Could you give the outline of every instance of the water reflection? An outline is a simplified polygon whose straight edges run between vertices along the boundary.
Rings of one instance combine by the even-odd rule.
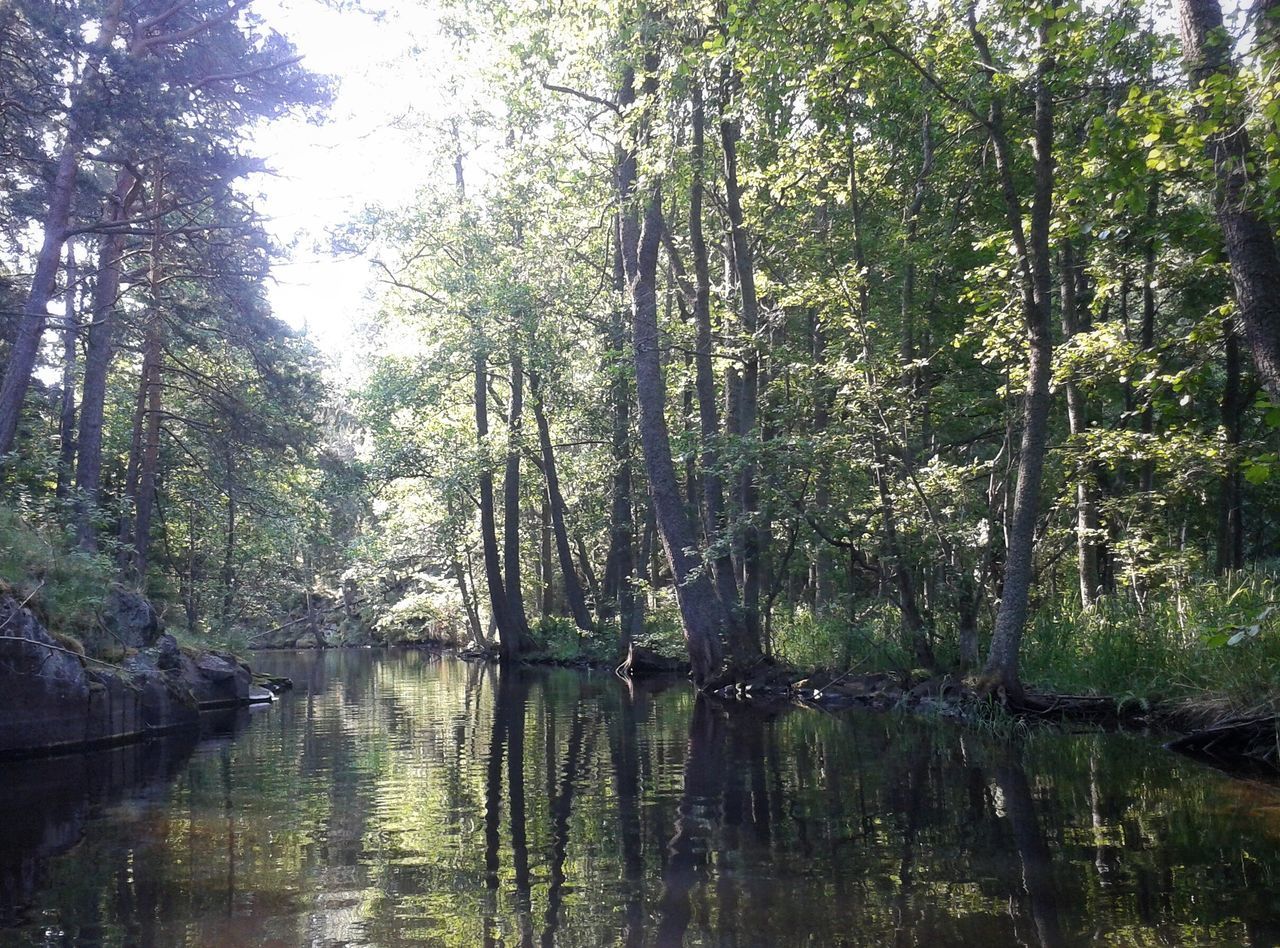
[[[562,672],[508,672],[413,653],[342,653],[260,656],[264,670],[294,676],[298,692],[236,734],[196,746],[158,745],[0,769],[0,804],[21,818],[0,826],[0,943],[147,945],[600,945],[1077,944],[1276,943],[1280,800],[1274,789],[1227,780],[1134,738],[1044,734],[1013,746],[946,726],[883,715],[773,714],[695,699],[686,687],[628,688],[608,677]]]

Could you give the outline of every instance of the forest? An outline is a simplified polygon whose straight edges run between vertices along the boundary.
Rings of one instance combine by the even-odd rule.
[[[249,0],[19,0],[0,9],[0,584],[94,654],[112,656],[98,619],[109,588],[142,590],[186,639],[243,649],[307,630],[314,645],[435,640],[512,660],[614,664],[641,656],[686,660],[699,687],[772,665],[922,678],[946,671],[1015,705],[1029,689],[1274,710],[1280,687],[1274,611],[1280,603],[1280,262],[1274,240],[1280,213],[1280,3],[1223,10],[1218,0],[1088,3],[1078,0],[618,0],[440,0],[441,57],[419,65],[457,77],[451,113],[415,118],[432,175],[411,202],[332,222],[333,253],[370,247],[371,318],[350,321],[357,379],[339,380],[329,352],[271,313],[267,290],[282,254],[255,196],[254,133],[284,115],[322,122],[335,89]]]

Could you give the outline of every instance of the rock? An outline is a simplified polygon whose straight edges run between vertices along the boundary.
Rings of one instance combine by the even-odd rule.
[[[223,707],[248,702],[252,674],[231,656],[216,652],[203,652],[193,655],[182,653],[180,667],[177,673],[180,680],[188,688],[200,707]]]
[[[252,680],[254,685],[266,689],[276,696],[293,689],[293,681],[287,677],[279,676],[273,676],[261,673],[253,673]]]
[[[306,631],[294,641],[293,647],[301,649],[323,648],[324,644],[316,632],[312,631]]]
[[[110,636],[125,648],[143,649],[154,645],[164,632],[163,624],[155,608],[147,598],[138,592],[117,587],[112,589],[104,604],[103,613],[103,624]]]
[[[157,731],[195,726],[198,722],[198,708],[193,694],[172,674],[160,668],[158,656],[165,654],[162,647],[138,653],[118,669],[83,662],[80,657],[61,650],[33,614],[8,596],[0,598],[0,625],[6,638],[0,641],[0,757],[45,752],[130,738]]]
[[[274,701],[276,696],[273,692],[264,687],[251,683],[249,691],[248,702],[251,704],[268,704]]]
[[[83,658],[50,635],[36,616],[8,594],[0,594],[0,757],[31,756],[139,737],[160,731],[200,728],[200,709],[240,706],[256,701],[270,701],[274,694],[293,686],[287,679],[266,677],[255,686],[251,670],[230,654],[181,648],[173,636],[165,634],[152,606],[136,594],[114,589],[111,612],[116,618],[116,634],[127,634],[146,645],[133,646],[119,667]]]
[[[10,596],[0,597],[0,625],[6,638],[0,642],[0,693],[4,698],[4,709],[0,716],[0,755],[33,747],[54,747],[82,742],[88,729],[87,717],[90,698],[90,681],[79,656],[62,651],[35,616]]]

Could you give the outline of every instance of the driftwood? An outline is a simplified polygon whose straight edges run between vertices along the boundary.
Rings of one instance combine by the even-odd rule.
[[[1261,765],[1274,770],[1280,770],[1280,715],[1266,714],[1229,720],[1183,736],[1168,743],[1167,748],[1189,755],[1207,758],[1230,765],[1242,760]]]

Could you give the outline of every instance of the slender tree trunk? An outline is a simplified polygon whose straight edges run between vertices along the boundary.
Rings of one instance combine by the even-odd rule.
[[[1096,602],[1100,585],[1098,536],[1099,522],[1094,490],[1092,465],[1081,465],[1076,486],[1076,530],[1078,575],[1082,606],[1090,609]],[[1075,249],[1069,239],[1063,245],[1060,271],[1061,291],[1061,318],[1064,340],[1069,341],[1078,332],[1087,329],[1078,304],[1078,280],[1083,271],[1083,264],[1077,260]],[[1069,430],[1072,438],[1081,439],[1088,427],[1087,400],[1072,377],[1065,383]]]
[[[78,340],[80,325],[77,289],[79,273],[76,263],[74,245],[68,241],[66,257],[66,287],[64,296],[63,357],[59,422],[59,455],[55,496],[61,500],[68,496],[73,478],[76,448],[75,434],[76,416],[76,386],[78,355]]]
[[[557,609],[553,562],[554,556],[553,549],[554,545],[551,509],[549,495],[544,491],[540,502],[539,550],[539,563],[541,594],[540,599],[540,615],[544,620],[555,615]]]
[[[1035,76],[1034,175],[1029,242],[1024,226],[1022,205],[1015,183],[1012,151],[1006,132],[1000,93],[994,89],[987,127],[994,148],[1003,197],[1018,258],[1029,352],[1027,384],[1023,399],[1021,445],[1001,598],[983,677],[988,688],[1002,691],[1015,701],[1023,695],[1018,669],[1021,643],[1029,609],[1043,468],[1048,447],[1053,343],[1051,332],[1051,261],[1049,238],[1054,182],[1053,138],[1054,116],[1050,80],[1055,69],[1047,18],[1039,26],[1039,59]],[[984,79],[992,87],[995,69],[985,37],[978,29],[972,4],[969,8],[970,28],[981,58]]]
[[[1258,378],[1272,398],[1280,402],[1280,268],[1272,230],[1261,209],[1262,197],[1252,180],[1256,163],[1242,114],[1213,114],[1204,107],[1199,109],[1200,120],[1211,120],[1217,129],[1209,138],[1207,147],[1216,171],[1215,209],[1224,236],[1243,333],[1251,351]],[[1224,27],[1219,0],[1177,0],[1184,59],[1193,82],[1199,88],[1215,76],[1233,78],[1237,70],[1231,58],[1231,40]]]
[[[237,506],[235,486],[231,477],[230,452],[228,451],[224,460],[227,465],[227,482],[226,486],[227,514],[224,538],[223,560],[220,579],[222,588],[221,621],[224,627],[229,626],[232,620],[235,595],[235,557],[237,518]]]
[[[455,555],[451,562],[451,568],[463,605],[464,613],[472,641],[480,644],[484,642],[483,631],[477,607],[471,596],[467,581],[466,571],[460,558]]]
[[[733,625],[737,633],[729,644],[735,658],[749,661],[761,655],[760,616],[760,599],[763,559],[758,472],[754,455],[760,435],[759,413],[760,365],[759,343],[760,313],[755,280],[753,251],[744,220],[739,179],[737,147],[740,136],[740,122],[729,113],[741,81],[732,66],[726,63],[723,71],[720,130],[722,146],[725,196],[734,271],[739,295],[741,326],[747,345],[738,397],[738,430],[745,443],[744,461],[739,472],[736,487],[738,513],[741,524],[742,588],[742,617]]]
[[[1155,326],[1156,308],[1155,289],[1157,254],[1154,222],[1158,211],[1159,185],[1154,180],[1149,187],[1146,219],[1153,232],[1144,241],[1144,260],[1142,290],[1142,315],[1140,331],[1140,344],[1145,355],[1149,358],[1155,359]],[[1139,488],[1142,495],[1143,509],[1149,508],[1154,490],[1155,478],[1155,463],[1153,459],[1146,459],[1141,466]],[[1154,414],[1152,404],[1152,392],[1147,392],[1140,417],[1140,431],[1146,443],[1146,450],[1151,451],[1153,447],[1151,442],[1154,431]],[[1122,287],[1122,293],[1127,296],[1128,287],[1126,282]]]
[[[1219,491],[1219,513],[1216,567],[1219,574],[1244,567],[1241,503],[1242,488],[1238,454],[1241,440],[1243,413],[1241,390],[1241,364],[1239,343],[1232,316],[1223,320],[1226,380],[1221,405],[1221,422],[1226,436],[1227,448],[1226,470],[1221,477]]]
[[[103,425],[108,374],[114,351],[113,340],[125,237],[119,233],[109,233],[101,237],[96,276],[91,301],[92,318],[88,328],[77,447],[76,484],[76,521],[78,541],[84,550],[97,550],[97,540],[94,523],[97,512],[101,479]],[[140,182],[126,171],[118,175],[103,215],[104,223],[117,223],[127,218],[140,190]]]
[[[72,94],[73,99],[67,115],[63,140],[49,194],[49,201],[43,223],[43,238],[28,296],[0,386],[0,458],[12,450],[24,400],[31,379],[47,319],[47,306],[52,297],[70,218],[81,154],[89,128],[102,61],[115,39],[123,7],[123,0],[111,0],[99,24],[97,37],[89,49],[85,66]]]
[[[919,605],[918,586],[914,572],[906,557],[899,533],[896,509],[889,480],[890,458],[883,439],[893,433],[882,411],[878,423],[873,423],[871,431],[872,452],[876,462],[874,475],[881,506],[881,526],[887,558],[892,568],[902,626],[903,644],[911,653],[917,666],[932,669],[937,665],[930,640],[928,627]],[[850,149],[849,177],[850,189],[850,204],[853,221],[855,261],[862,272],[868,272],[868,263],[862,238],[863,228],[860,191],[856,166]],[[878,387],[871,367],[873,363],[868,327],[871,317],[869,294],[864,280],[858,291],[858,309],[863,345],[863,371],[868,391],[875,392]]]
[[[530,372],[530,381],[534,413],[540,442],[554,544],[564,581],[565,597],[575,622],[582,631],[590,631],[594,628],[586,603],[585,596],[574,565],[564,513],[566,506],[561,493],[548,420],[546,416],[540,375]]]
[[[615,308],[611,316],[607,340],[612,359],[609,398],[612,411],[611,452],[613,467],[610,489],[609,545],[604,568],[603,587],[598,598],[600,615],[603,621],[617,615],[619,619],[619,655],[627,654],[637,628],[639,611],[632,580],[636,569],[634,520],[632,502],[631,391],[627,369],[621,360],[627,341],[622,308]],[[620,304],[625,293],[625,280],[620,247],[615,247],[615,291]],[[590,560],[582,555],[584,567]]]
[[[729,546],[721,541],[727,528],[724,519],[724,492],[717,441],[720,434],[713,363],[710,297],[711,286],[708,253],[703,227],[705,132],[705,107],[701,79],[692,83],[692,116],[691,181],[689,191],[689,234],[694,276],[693,312],[695,327],[695,383],[701,441],[700,456],[701,512],[705,539],[721,551],[711,561],[715,584],[722,602],[731,613],[741,606]]]
[[[520,516],[520,456],[523,419],[523,366],[519,353],[513,351],[511,358],[511,398],[508,415],[508,443],[503,490],[504,517],[503,552],[504,580],[508,603],[508,615],[512,625],[512,633],[520,644],[519,651],[528,651],[532,646],[523,598],[520,557],[521,549]]]
[[[145,429],[136,500],[136,512],[134,520],[134,548],[132,560],[132,571],[139,581],[145,581],[150,542],[151,522],[156,496],[162,404],[162,356],[163,342],[159,325],[154,325],[148,334],[144,359],[144,372],[146,391]]]
[[[477,437],[482,449],[481,468],[479,475],[481,532],[485,573],[492,616],[498,630],[500,650],[504,658],[514,657],[522,651],[524,646],[518,626],[513,625],[509,612],[509,601],[504,585],[496,529],[494,481],[487,454],[487,440],[489,432],[487,398],[487,361],[478,341],[474,359],[474,402]]]

